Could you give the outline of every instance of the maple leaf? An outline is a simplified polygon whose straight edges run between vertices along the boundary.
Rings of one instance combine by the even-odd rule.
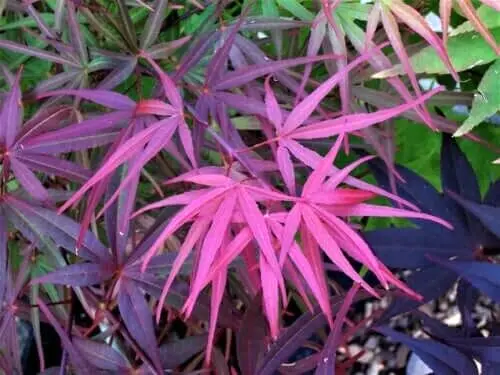
[[[72,162],[60,158],[55,156],[67,151],[68,145],[77,150],[86,147],[80,140],[69,137],[60,138],[57,147],[45,141],[43,135],[60,126],[66,116],[72,112],[70,107],[64,106],[47,109],[41,109],[29,120],[22,127],[23,114],[22,110],[21,91],[19,85],[21,69],[14,79],[11,75],[7,77],[10,82],[11,88],[5,97],[0,115],[0,121],[2,125],[0,132],[0,156],[3,165],[2,172],[2,180],[6,183],[9,179],[10,171],[24,189],[35,199],[44,203],[51,203],[52,199],[46,189],[39,180],[34,171],[60,176],[76,182],[83,182],[90,177],[90,171]],[[99,136],[93,136],[91,141],[106,139],[107,133]]]
[[[342,136],[339,136],[333,147],[307,179],[300,198],[295,202],[293,207],[287,215],[285,220],[280,257],[281,262],[286,257],[294,241],[295,236],[299,233],[302,239],[304,253],[316,271],[318,285],[322,286],[322,295],[323,301],[318,301],[324,309],[325,314],[329,315],[326,285],[319,249],[323,249],[328,258],[343,272],[369,292],[376,295],[375,291],[364,281],[354,269],[342,251],[371,270],[386,288],[391,283],[414,297],[419,297],[396,278],[388,270],[375,256],[365,241],[345,222],[338,217],[362,216],[403,217],[420,218],[437,222],[445,226],[451,226],[445,221],[430,215],[403,209],[373,205],[364,202],[376,196],[371,191],[338,187],[356,167],[372,158],[368,157],[362,158],[328,177],[330,167],[341,146]]]

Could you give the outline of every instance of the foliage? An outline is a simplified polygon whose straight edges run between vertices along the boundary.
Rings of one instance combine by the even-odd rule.
[[[173,371],[256,374],[292,373],[345,374],[358,358],[337,350],[369,328],[407,345],[438,374],[476,373],[475,361],[492,374],[498,367],[498,336],[483,337],[470,317],[480,292],[499,302],[498,249],[500,245],[500,185],[493,161],[498,158],[493,121],[498,108],[498,3],[488,0],[479,5],[466,0],[425,1],[422,8],[400,0],[344,1],[263,0],[259,1],[101,1],[51,0],[40,2],[0,0],[1,109],[0,114],[0,374],[26,373],[16,327],[20,318],[31,323],[41,373],[106,373],[161,374]],[[422,304],[438,298],[457,282],[463,325],[454,329],[416,310]],[[404,313],[414,314],[426,328],[428,339],[410,337],[389,327],[391,318]],[[389,306],[363,320],[351,320],[352,308],[371,298],[390,298]],[[424,18],[430,9],[440,14],[445,33],[435,33]],[[42,328],[50,326],[61,342],[48,349]],[[287,363],[313,340],[316,352],[303,359]],[[457,112],[457,104],[471,109],[467,119]],[[47,352],[57,351],[56,362]]]

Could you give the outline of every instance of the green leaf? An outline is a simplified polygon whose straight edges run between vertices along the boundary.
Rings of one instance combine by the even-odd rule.
[[[479,33],[473,32],[456,35],[448,40],[448,52],[453,65],[457,71],[462,71],[470,69],[475,66],[487,64],[495,60],[497,57],[494,51],[483,38]],[[429,46],[423,49],[411,57],[412,66],[416,73],[440,74],[447,74],[448,71],[433,48]],[[374,74],[371,78],[380,79],[405,74],[403,67],[399,64],[391,68]],[[493,36],[498,43],[500,40],[500,28],[491,30]]]
[[[352,19],[352,20],[356,19],[366,21],[372,8],[372,4],[363,4],[358,1],[356,2],[345,1],[340,3],[336,9],[335,13],[343,18]]]
[[[265,17],[274,18],[280,18],[279,10],[275,1],[273,0],[262,0],[262,13]],[[276,54],[279,58],[282,56],[283,32],[278,30],[271,31],[271,33],[276,50]]]
[[[477,9],[477,13],[479,18],[486,28],[491,29],[500,27],[500,17],[498,12],[494,9],[486,5],[482,5]],[[456,28],[450,32],[450,36],[458,35],[466,32],[470,32],[475,30],[470,21],[468,21],[463,23]]]
[[[289,12],[296,17],[302,20],[302,21],[306,21],[310,22],[314,19],[315,15],[302,5],[299,1],[295,0],[276,0],[278,4]]]
[[[214,12],[215,8],[215,5],[210,5],[203,10],[200,14],[194,14],[189,17],[183,24],[184,32],[186,34],[192,34],[196,32],[200,28],[201,28],[204,23],[207,22]]]
[[[262,12],[264,16],[269,17],[278,17],[279,15],[279,11],[276,4],[275,0],[262,0]]]
[[[474,97],[470,114],[468,118],[459,129],[455,132],[454,136],[461,136],[469,132],[480,123],[487,118],[493,115],[500,110],[500,59],[489,67],[482,79],[478,87],[478,92]]]
[[[433,131],[419,123],[404,119],[395,119],[396,130],[395,139],[397,152],[396,153],[396,163],[405,166],[421,176],[431,183],[435,188],[441,191],[440,160],[441,134]],[[490,164],[498,156],[494,151],[480,143],[471,140],[464,137],[458,140],[459,146],[466,155],[475,172],[480,188],[482,195],[486,192],[490,184],[500,178],[500,166]],[[482,139],[487,140],[492,140],[499,139],[500,135],[500,128],[491,126],[479,128],[476,135]],[[441,107],[447,118],[451,119],[451,109],[447,108]]]
[[[0,31],[4,31],[16,29],[24,27],[27,28],[37,28],[37,23],[31,16],[27,16],[16,21],[10,22],[6,22],[4,25],[0,26]],[[50,13],[41,13],[40,18],[49,25],[49,26],[53,24],[54,20],[54,15]],[[0,9],[1,7],[1,0],[0,1]]]
[[[396,163],[404,166],[412,170],[420,175],[432,184],[435,188],[440,189],[440,164],[439,166],[441,142],[440,136],[428,128],[410,120],[404,119],[397,119],[394,121],[395,125]]]
[[[2,23],[6,23],[0,26],[0,31],[4,31],[13,30],[21,28],[36,28],[39,26],[34,19],[30,16],[26,16],[15,21],[11,21],[3,20]],[[53,13],[40,13],[39,15],[42,20],[49,26],[53,26],[55,18]],[[82,15],[78,14],[77,19],[80,24],[80,28],[85,22],[86,24],[86,19]],[[0,0],[0,11],[2,5],[1,5],[4,0]]]

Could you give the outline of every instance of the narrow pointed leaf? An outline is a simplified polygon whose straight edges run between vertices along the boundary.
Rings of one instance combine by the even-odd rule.
[[[99,342],[77,338],[73,338],[74,347],[81,351],[83,357],[91,364],[100,369],[117,372],[126,372],[130,369],[130,365],[124,356],[110,346]]]
[[[331,168],[332,164],[336,157],[339,151],[342,144],[343,138],[343,134],[340,134],[336,141],[328,153],[323,159],[317,166],[308,178],[304,185],[303,192],[303,196],[309,196],[315,191],[319,190],[319,189]]]
[[[265,341],[267,334],[266,321],[261,309],[262,303],[262,295],[258,294],[245,312],[242,320],[240,329],[236,336],[236,346],[238,363],[243,375],[254,375],[255,370],[258,362],[259,357],[265,348]]]
[[[85,286],[89,286],[102,283],[104,281],[110,278],[111,274],[110,269],[107,269],[105,265],[89,263],[78,263],[76,264],[72,264],[52,272],[44,276],[38,277],[30,282],[34,284],[42,284],[46,283],[68,285],[75,287]]]
[[[123,279],[118,296],[118,306],[126,327],[132,336],[137,342],[146,355],[151,359],[158,372],[161,368],[161,366],[151,312],[143,294],[136,285]]]
[[[206,345],[207,339],[207,335],[199,335],[195,336],[191,336],[178,340],[173,340],[160,346],[159,350],[161,359],[162,367],[165,369],[174,369],[185,362],[192,357],[203,350]]]
[[[365,182],[352,176],[348,176],[345,180],[345,183],[353,187],[374,193],[378,195],[386,197],[405,206],[418,211],[418,207],[411,203],[407,200],[403,199],[398,196],[376,186]],[[308,166],[315,169],[322,159],[322,157],[314,151],[306,148],[296,141],[288,140],[286,142],[287,147],[294,156]],[[339,171],[333,165],[330,174],[334,174]]]
[[[454,348],[432,340],[415,339],[411,337],[393,330],[385,326],[383,327],[377,327],[377,331],[382,333],[406,345],[410,348],[429,366],[437,373],[447,375],[472,374],[471,375],[477,374],[477,369],[471,358]]]
[[[279,169],[281,173],[286,186],[290,194],[295,195],[296,193],[296,187],[294,166],[289,152],[286,147],[279,145],[277,151],[277,155],[276,157]]]
[[[354,298],[359,289],[359,285],[355,284],[346,295],[341,307],[335,317],[335,320],[331,331],[325,344],[322,354],[323,358],[318,362],[318,366],[314,375],[323,375],[335,374],[336,352],[341,340],[342,328],[348,312],[354,300]]]
[[[455,194],[449,194],[468,212],[478,219],[482,224],[498,238],[500,238],[500,223],[499,219],[500,215],[500,207],[497,207],[489,205],[476,203],[462,198]]]
[[[433,47],[440,58],[446,66],[448,70],[456,81],[458,82],[459,78],[451,62],[445,47],[442,42],[432,30],[426,21],[417,10],[406,4],[400,0],[392,0],[390,4],[392,12],[396,14],[400,20],[408,25],[413,30],[421,36]]]
[[[279,304],[279,279],[277,278],[275,273],[265,257],[261,256],[259,259],[259,265],[261,278],[263,302],[265,314],[269,323],[270,333],[273,340],[277,339],[279,334],[280,328],[279,313],[280,315]]]
[[[319,308],[315,308],[314,312],[308,312],[303,314],[289,327],[284,331],[276,342],[264,354],[258,364],[255,375],[273,375],[280,365],[285,362],[318,330],[327,324],[326,318]],[[330,302],[332,306],[332,309],[335,313],[339,309],[345,296],[335,296]],[[356,302],[366,298],[368,294],[360,292],[355,297]]]
[[[379,259],[388,267],[399,268],[415,269],[431,265],[432,263],[428,256],[433,255],[440,258],[448,258],[456,256],[470,256],[471,246],[459,237],[455,237],[452,231],[449,235],[441,232],[426,232],[410,228],[390,228],[365,232],[363,236]]]
[[[290,133],[304,123],[314,111],[319,104],[337,84],[343,80],[348,72],[360,65],[370,58],[378,49],[374,49],[360,56],[341,70],[324,82],[316,89],[299,103],[292,111],[287,118],[283,126],[283,131],[286,133]]]
[[[238,194],[238,201],[243,215],[254,236],[256,241],[259,245],[263,254],[266,258],[269,265],[275,274],[275,276],[279,281],[280,287],[283,287],[283,281],[277,257],[271,242],[269,231],[262,213],[260,212],[256,203],[244,188],[240,188]]]
[[[200,293],[209,272],[209,269],[213,262],[228,232],[231,221],[233,215],[233,211],[236,205],[237,198],[235,193],[230,193],[230,195],[224,198],[224,199],[218,207],[214,217],[218,219],[212,221],[212,224],[205,236],[198,260],[197,259],[198,266],[196,270],[196,275],[191,285],[191,295],[196,295]],[[219,279],[213,281],[216,283],[222,281]]]
[[[0,300],[4,301],[8,281],[7,272],[8,274],[7,263],[7,250],[8,252],[7,245],[8,235],[7,228],[7,224],[5,215],[4,211],[0,207]]]
[[[127,61],[121,63],[107,75],[105,79],[98,84],[97,89],[104,90],[110,90],[114,88],[122,83],[128,78],[132,75],[137,66],[137,58],[132,58]]]
[[[14,82],[11,84],[11,88],[3,102],[2,109],[0,113],[0,121],[3,123],[0,131],[0,140],[4,141],[7,147],[11,146],[20,128],[22,117],[22,111],[21,92],[19,84],[21,69],[17,75]]]
[[[173,79],[161,69],[159,65],[150,57],[150,56],[146,55],[144,56],[153,67],[156,72],[160,78],[164,91],[166,96],[170,102],[177,110],[180,114],[183,110],[183,103],[182,99]]]
[[[74,163],[51,156],[41,154],[25,153],[16,157],[16,158],[29,168],[34,170],[67,178],[71,181],[82,183],[91,177],[91,171],[88,170]]]
[[[333,263],[340,268],[342,272],[343,272],[354,281],[360,283],[367,291],[374,291],[359,275],[354,269],[342,252],[335,240],[331,237],[324,225],[310,208],[304,205],[301,211],[303,216],[304,221],[309,231]]]
[[[500,301],[500,278],[499,274],[500,270],[500,265],[475,261],[447,261],[435,258],[435,261],[447,268],[452,270],[480,290],[496,301]]]
[[[76,80],[81,76],[81,72],[77,70],[73,71],[74,70],[70,70],[65,72],[59,73],[45,80],[40,82],[36,87],[34,91],[35,93],[39,94],[47,91],[60,89],[62,87],[66,87]]]
[[[321,61],[337,58],[337,55],[329,54],[331,55],[326,55],[306,57],[301,57],[276,61],[270,61],[260,64],[246,66],[225,74],[221,78],[217,83],[215,83],[213,88],[216,90],[226,90],[241,86],[266,75],[275,73],[282,70],[298,65],[308,64]]]
[[[477,90],[479,91],[474,97],[471,110],[466,120],[453,135],[456,136],[461,136],[468,133],[483,121],[487,120],[491,116],[495,115],[500,109],[500,93],[498,89],[498,81],[500,78],[500,61],[498,60],[491,65],[483,76]]]
[[[443,36],[443,44],[446,49],[448,42],[448,38],[450,21],[453,3],[453,0],[441,0],[439,3],[439,12],[441,21]]]
[[[122,27],[121,32],[123,33],[123,37],[126,41],[129,47],[136,49],[137,47],[137,40],[136,31],[127,6],[125,0],[115,0],[118,8],[119,18],[118,17],[119,22]]]
[[[204,205],[217,201],[229,188],[217,188],[219,189],[214,189],[205,194],[195,201],[191,203],[178,212],[170,221],[147,252],[144,258],[141,270],[142,272],[146,269],[148,264],[151,259],[163,244],[165,240],[184,224],[193,219],[200,211]]]
[[[229,53],[238,32],[243,23],[244,19],[246,18],[251,7],[248,4],[242,11],[239,17],[237,22],[233,25],[226,31],[227,35],[223,45],[219,48],[213,56],[209,63],[207,67],[207,75],[205,79],[205,83],[207,87],[213,87],[215,80],[220,78],[225,63],[229,55]]]
[[[157,39],[159,35],[162,25],[166,15],[168,0],[157,0],[153,6],[155,10],[151,12],[146,22],[146,26],[142,33],[139,45],[142,49],[146,49],[150,47]]]
[[[119,122],[128,119],[132,113],[127,111],[117,111],[94,118],[90,118],[79,123],[73,124],[57,130],[43,134],[34,134],[30,137],[28,134],[17,142],[17,146],[22,150],[38,153],[54,153],[54,154],[82,149],[93,146],[91,142],[99,139],[99,134],[107,134],[115,128]],[[56,152],[61,149],[63,151]]]
[[[147,49],[147,52],[150,57],[154,59],[164,59],[171,55],[175,50],[181,47],[191,40],[191,36],[189,35],[172,41],[161,43],[156,44]]]
[[[437,88],[423,95],[419,98],[409,103],[405,104],[389,109],[385,109],[366,114],[362,113],[344,116],[340,118],[332,120],[327,120],[302,127],[291,133],[291,137],[298,139],[313,139],[324,138],[343,133],[351,132],[365,128],[372,125],[398,116],[405,112],[422,104],[429,98],[442,90],[442,88]]]
[[[161,127],[171,125],[173,118],[167,118],[166,120],[162,120],[141,131],[120,145],[114,153],[108,158],[97,172],[74,194],[72,198],[65,203],[59,210],[59,212],[63,212],[76,202],[81,199],[86,192],[101,180],[112,173],[121,165],[139,153],[146,144],[151,141]]]
[[[67,17],[70,34],[71,43],[74,46],[78,53],[81,61],[84,65],[88,62],[88,58],[87,47],[83,36],[81,32],[79,24],[77,22],[76,6],[71,1],[67,3]]]
[[[459,147],[456,141],[449,136],[450,135],[443,134],[441,154],[441,173],[442,187],[444,191],[451,191],[456,193],[465,199],[477,202],[480,202],[481,197],[478,183],[476,179],[474,170],[464,154]]]
[[[452,286],[457,279],[455,273],[444,269],[440,266],[432,266],[413,272],[406,280],[407,285],[413,290],[421,295],[423,299],[419,301],[405,297],[396,297],[391,303],[385,312],[381,316],[379,321],[385,323],[395,316],[412,311],[421,305],[444,295]]]
[[[406,51],[405,46],[398,28],[397,22],[395,18],[392,14],[387,6],[381,6],[381,18],[389,40],[406,72],[406,73],[410,79],[411,84],[417,96],[421,96],[422,95],[419,84],[417,78],[413,69],[407,52]]]
[[[210,315],[209,330],[207,342],[206,356],[205,364],[210,364],[214,349],[214,342],[215,334],[217,327],[217,322],[223,296],[226,285],[227,277],[227,271],[228,270],[224,269],[215,276],[212,283],[213,287],[211,293]]]
[[[20,54],[31,56],[45,60],[63,65],[68,65],[76,68],[80,68],[79,64],[69,59],[64,58],[56,54],[40,49],[31,46],[27,46],[6,40],[1,39],[0,42],[0,47]]]
[[[104,90],[94,90],[84,89],[76,90],[67,89],[38,94],[39,98],[62,95],[72,95],[84,99],[89,100],[97,104],[117,110],[133,110],[137,104],[133,100],[126,96],[115,92]]]
[[[69,218],[59,215],[51,210],[31,205],[19,200],[9,197],[7,202],[10,207],[36,227],[45,235],[52,238],[58,245],[69,251],[78,253],[82,257],[91,261],[107,260],[110,257],[107,249],[89,232],[86,233],[81,248],[76,249],[76,241],[80,232],[80,228],[78,224]]]
[[[266,109],[268,118],[278,131],[280,130],[282,125],[282,116],[281,109],[273,92],[270,83],[270,76],[265,79],[265,90],[266,94],[265,97]]]
[[[438,217],[423,213],[415,212],[403,209],[368,204],[364,203],[361,203],[357,205],[349,208],[335,208],[334,211],[339,216],[362,216],[385,217],[402,217],[423,219],[435,222],[449,229],[453,229],[452,225],[446,221]]]
[[[482,36],[487,42],[494,50],[497,55],[500,55],[500,44],[496,42],[492,34],[479,18],[475,9],[470,1],[466,0],[457,0],[459,6],[461,10],[465,16],[473,26]]]
[[[424,212],[431,214],[446,220],[452,224],[456,230],[454,234],[460,238],[466,234],[465,222],[454,204],[443,198],[433,186],[423,178],[415,173],[401,166],[397,166],[396,169],[399,175],[403,178],[404,182],[398,181],[396,186],[399,196],[413,203]],[[368,164],[378,183],[383,188],[390,189],[390,185],[387,168],[380,161],[372,160]],[[414,222],[420,227],[424,229],[433,231],[438,230],[440,234],[443,230],[432,223],[430,223],[420,220]]]
[[[193,248],[203,234],[206,233],[210,223],[210,219],[203,219],[194,222],[189,231],[179,251],[178,255],[172,265],[172,268],[166,281],[162,289],[158,307],[156,311],[156,320],[159,321],[164,303],[165,299],[171,288],[176,277],[179,273],[183,265],[187,259]],[[145,262],[149,262],[149,260],[145,260]]]
[[[54,329],[57,333],[60,339],[64,349],[69,355],[75,367],[79,369],[81,372],[90,374],[91,372],[90,368],[85,360],[79,351],[75,347],[71,340],[70,340],[62,326],[59,323],[54,315],[50,311],[46,304],[40,299],[38,299],[37,304],[40,309],[44,314]]]
[[[10,158],[10,167],[16,178],[19,182],[29,193],[33,198],[40,202],[45,203],[50,202],[50,197],[47,191],[33,172],[28,169],[25,164],[15,158]]]

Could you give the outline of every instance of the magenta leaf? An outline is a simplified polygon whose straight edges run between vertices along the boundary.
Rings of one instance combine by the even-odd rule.
[[[344,79],[347,73],[366,61],[376,51],[373,50],[363,55],[362,55],[349,64],[334,75],[324,82],[316,89],[299,103],[292,111],[287,118],[283,126],[283,131],[286,133],[290,133],[304,123],[314,111],[322,99],[340,82]]]
[[[226,90],[240,86],[241,86],[266,75],[276,73],[277,71],[298,65],[308,64],[320,61],[337,58],[337,55],[331,55],[304,57],[293,59],[274,61],[269,61],[262,64],[246,66],[246,67],[224,74],[218,82],[214,84],[213,89],[218,90]]]
[[[0,300],[4,300],[4,296],[6,291],[8,279],[7,274],[8,274],[7,263],[7,240],[8,236],[6,219],[5,214],[0,207]]]
[[[324,121],[304,126],[291,133],[291,137],[299,139],[311,139],[324,138],[342,133],[353,132],[397,116],[421,104],[429,98],[442,90],[442,88],[437,88],[423,95],[418,99],[410,103],[386,110],[380,110],[376,112],[367,114],[356,114],[344,116],[338,119]],[[289,115],[292,116],[293,112]]]
[[[2,125],[0,132],[0,142],[4,142],[6,147],[10,147],[14,141],[20,127],[22,119],[22,111],[21,92],[19,84],[21,69],[16,76],[15,80],[11,85],[11,89],[4,100],[0,115],[0,121]]]
[[[131,110],[135,108],[136,104],[133,100],[124,95],[116,93],[112,91],[104,90],[85,90],[87,89],[74,90],[66,89],[39,94],[38,97],[42,98],[61,95],[71,95],[94,102],[94,103],[117,110]]]

